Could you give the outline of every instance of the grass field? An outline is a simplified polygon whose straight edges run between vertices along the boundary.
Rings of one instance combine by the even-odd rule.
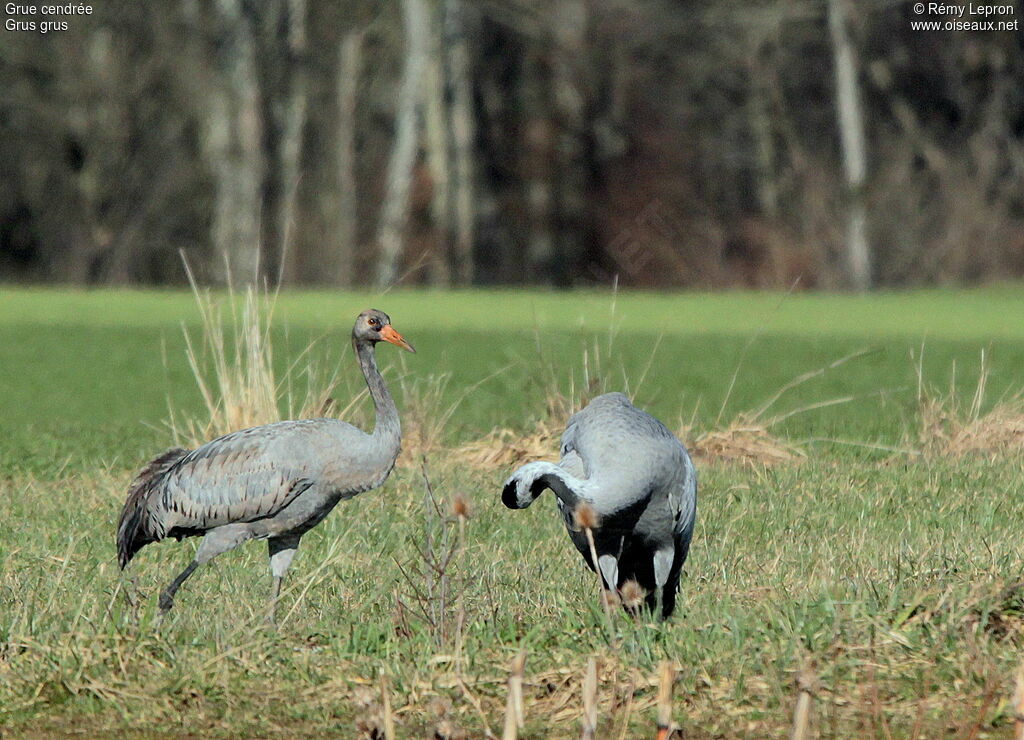
[[[994,409],[1001,432],[1024,434],[1014,403],[1024,359],[1024,291],[1007,286],[969,291],[935,291],[871,296],[642,294],[503,292],[282,295],[274,312],[274,358],[282,373],[311,341],[316,346],[299,361],[339,368],[339,406],[363,388],[347,340],[354,314],[371,305],[386,310],[419,354],[379,353],[408,426],[437,429],[424,459],[442,515],[428,502],[421,461],[409,455],[383,488],[342,504],[304,541],[287,583],[276,633],[261,626],[269,584],[264,547],[254,542],[220,558],[185,585],[167,619],[156,621],[156,593],[188,559],[194,542],[164,543],[143,549],[124,578],[117,569],[112,535],[129,480],[146,459],[170,445],[169,403],[178,418],[202,419],[204,411],[186,356],[182,327],[196,335],[200,318],[192,295],[183,293],[0,289],[0,734],[7,736],[158,734],[222,737],[371,736],[385,675],[400,738],[427,738],[445,721],[475,738],[502,731],[509,660],[526,651],[524,738],[578,738],[586,660],[597,657],[601,738],[652,738],[658,661],[670,659],[678,671],[673,715],[688,737],[785,737],[797,698],[796,674],[807,665],[815,672],[812,730],[823,737],[1010,737],[1013,723],[1012,691],[1024,627],[1021,456],[995,447],[960,456],[955,431],[967,422],[979,375],[987,378],[979,418]],[[499,426],[523,433],[562,421],[547,410],[552,397],[621,388],[692,441],[748,417],[795,378],[852,355],[852,359],[792,387],[758,417],[771,435],[803,452],[800,461],[777,465],[701,459],[698,524],[675,620],[663,625],[619,617],[607,628],[592,575],[581,567],[548,498],[523,513],[502,508],[499,488],[510,467],[472,467],[451,451]],[[463,538],[446,513],[457,494],[471,502]],[[365,401],[350,416],[365,424],[371,411]],[[447,568],[429,566],[452,551]]]

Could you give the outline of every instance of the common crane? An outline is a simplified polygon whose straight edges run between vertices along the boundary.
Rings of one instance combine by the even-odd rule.
[[[504,484],[502,499],[507,508],[520,509],[528,507],[546,489],[552,490],[571,539],[589,567],[599,573],[607,589],[616,591],[631,579],[646,590],[646,606],[656,611],[659,598],[663,620],[673,613],[681,569],[687,556],[695,523],[697,479],[696,471],[684,446],[659,420],[634,406],[622,393],[607,393],[596,398],[570,418],[562,436],[559,463],[533,462],[518,468]],[[598,562],[593,564],[587,535],[573,520],[580,503],[590,504],[599,519],[592,532]]]
[[[162,592],[158,601],[162,613],[170,609],[179,586],[201,565],[251,539],[267,539],[273,581],[269,619],[273,617],[282,582],[303,535],[323,520],[339,501],[380,486],[390,474],[400,450],[400,423],[396,406],[377,368],[374,345],[383,340],[414,353],[413,347],[392,327],[387,313],[371,309],[359,314],[352,332],[352,342],[376,410],[375,429],[369,434],[345,422],[326,418],[278,422],[231,433],[191,450],[173,449],[153,459],[132,483],[116,530],[119,563],[123,570],[142,546],[168,538],[203,537],[193,560]]]

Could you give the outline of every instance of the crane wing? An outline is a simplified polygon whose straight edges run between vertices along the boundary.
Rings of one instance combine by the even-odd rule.
[[[681,482],[669,489],[669,502],[674,518],[674,533],[677,540],[688,546],[692,533],[696,515],[697,473],[688,454],[684,453],[684,476]]]
[[[315,482],[321,473],[308,446],[295,443],[315,440],[295,440],[300,428],[272,425],[233,433],[201,446],[184,457],[165,474],[161,491],[162,507],[167,515],[166,532],[171,535],[174,529],[185,530],[206,529],[234,522],[252,521],[276,514]]]
[[[582,478],[587,476],[587,466],[579,450],[578,439],[580,430],[578,422],[579,414],[574,414],[568,421],[560,442],[560,454],[562,459],[559,464],[575,476]]]

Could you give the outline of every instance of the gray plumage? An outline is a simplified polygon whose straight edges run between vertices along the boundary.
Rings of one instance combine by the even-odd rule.
[[[388,315],[372,309],[359,314],[351,338],[377,412],[374,431],[369,434],[343,421],[325,418],[275,423],[230,433],[193,450],[173,449],[152,460],[133,482],[121,515],[117,535],[119,562],[123,570],[141,547],[166,538],[203,537],[195,558],[160,595],[160,608],[165,611],[172,607],[176,591],[198,566],[250,539],[267,539],[273,583],[271,618],[283,579],[303,535],[321,521],[340,501],[383,484],[399,455],[401,430],[397,410],[375,363],[375,344],[381,340],[415,351],[391,326]]]
[[[608,393],[596,398],[570,418],[562,436],[560,463],[536,462],[522,466],[505,482],[502,499],[508,508],[526,508],[546,489],[552,489],[571,540],[590,567],[600,573],[607,589],[618,589],[628,580],[635,580],[647,591],[646,606],[655,610],[660,598],[663,619],[673,612],[680,573],[689,550],[696,514],[697,475],[686,448],[659,420],[634,406],[622,393]],[[579,503],[588,502],[599,518],[593,532],[598,563],[593,563],[588,540],[573,518]]]

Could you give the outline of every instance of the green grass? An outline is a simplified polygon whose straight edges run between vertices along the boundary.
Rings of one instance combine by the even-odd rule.
[[[112,533],[130,476],[147,458],[170,444],[168,397],[177,411],[199,416],[202,405],[186,361],[181,327],[200,325],[192,296],[175,292],[0,290],[0,701],[0,730],[13,735],[76,732],[97,737],[120,733],[283,737],[318,734],[357,738],[354,721],[373,713],[359,704],[358,691],[389,675],[401,737],[428,737],[434,730],[431,700],[445,698],[455,723],[480,738],[484,723],[501,732],[507,662],[526,649],[527,738],[578,737],[581,680],[588,656],[599,655],[601,724],[609,737],[653,736],[653,678],[659,659],[672,658],[680,668],[674,713],[689,737],[784,736],[795,700],[794,672],[811,659],[822,684],[814,708],[816,730],[831,737],[1009,736],[1012,710],[1008,703],[1024,617],[1024,594],[1011,587],[1022,577],[1020,459],[938,459],[909,453],[918,448],[917,358],[928,383],[947,390],[955,367],[956,393],[969,399],[986,351],[989,405],[1020,388],[1024,353],[1023,292],[1009,285],[981,290],[850,296],[754,294],[699,295],[507,292],[282,295],[275,316],[275,358],[281,367],[313,339],[316,359],[340,365],[342,405],[361,385],[346,339],[355,313],[370,305],[384,309],[419,351],[414,357],[382,349],[380,357],[407,413],[422,407],[423,388],[439,383],[443,405],[460,403],[443,434],[448,445],[478,437],[496,425],[527,431],[545,418],[545,398],[583,382],[584,362],[605,388],[623,387],[671,426],[711,430],[760,405],[791,379],[860,350],[868,353],[796,387],[771,408],[771,416],[840,397],[853,401],[793,415],[773,430],[806,447],[806,463],[766,469],[703,464],[698,527],[675,622],[654,626],[618,618],[610,645],[592,576],[581,568],[548,498],[524,513],[504,510],[497,498],[506,470],[466,470],[442,452],[428,457],[433,487],[445,501],[462,494],[473,504],[464,542],[446,576],[446,601],[425,604],[443,615],[439,625],[415,617],[428,581],[421,551],[428,536],[441,549],[456,535],[424,502],[423,474],[414,466],[399,468],[384,487],[343,504],[303,542],[285,592],[277,634],[260,627],[268,584],[264,548],[255,542],[222,557],[188,583],[164,623],[155,621],[156,592],[187,560],[194,543],[162,543],[142,550],[124,580],[116,569]],[[455,670],[457,595],[466,614],[461,667]]]

